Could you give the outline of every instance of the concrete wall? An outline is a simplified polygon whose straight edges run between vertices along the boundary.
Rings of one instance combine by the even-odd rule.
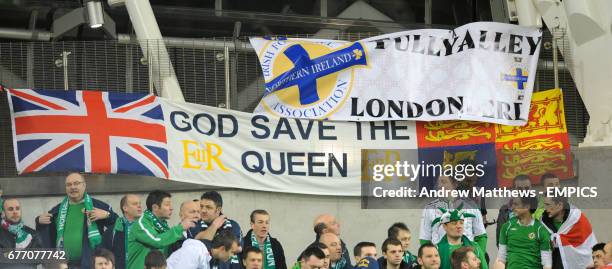
[[[271,214],[271,234],[279,239],[283,245],[288,263],[292,263],[306,245],[314,241],[314,233],[312,229],[312,222],[315,216],[322,213],[330,213],[336,215],[340,222],[342,238],[347,244],[352,254],[352,247],[360,241],[372,241],[378,245],[380,254],[380,245],[386,236],[386,229],[394,222],[401,221],[406,223],[413,232],[412,244],[411,249],[415,254],[418,247],[418,238],[421,210],[416,209],[396,210],[360,210],[360,199],[356,197],[327,197],[235,190],[221,191],[224,199],[224,213],[241,224],[244,233],[250,229],[249,220],[249,215],[252,210],[260,208],[268,210]],[[24,219],[27,225],[33,225],[35,216],[49,209],[54,205],[60,202],[60,196],[38,198],[20,198],[24,211]],[[609,227],[612,222],[612,210],[586,210],[587,217],[590,219],[599,241],[605,241],[612,240],[612,231]],[[173,197],[174,212],[170,224],[178,224],[178,207],[182,201],[198,198],[202,192],[174,192]],[[120,195],[93,195],[95,197],[109,203],[118,211]],[[490,226],[488,230],[489,238],[489,254],[495,258],[495,226]],[[497,218],[497,210],[489,210],[490,218]],[[143,193],[143,205],[145,197]]]

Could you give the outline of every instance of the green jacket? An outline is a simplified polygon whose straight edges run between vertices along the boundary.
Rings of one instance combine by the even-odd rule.
[[[437,245],[438,247],[440,258],[440,269],[452,269],[451,262],[451,256],[450,245],[447,238],[447,235],[444,236]],[[469,240],[464,234],[462,237],[462,246],[469,246],[473,248],[476,255],[481,261],[481,269],[488,269],[488,265],[486,261],[484,252],[480,249],[479,245],[474,242]]]
[[[167,249],[170,245],[183,238],[183,228],[180,224],[164,232],[160,232],[154,225],[152,221],[144,217],[144,213],[133,225],[128,236],[128,260],[127,269],[140,269],[144,268],[144,262],[147,255],[151,249],[158,249],[165,255],[167,255]]]

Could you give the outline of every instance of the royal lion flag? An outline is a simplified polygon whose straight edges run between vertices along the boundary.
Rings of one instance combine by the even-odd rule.
[[[528,175],[533,183],[539,184],[541,176],[546,173],[552,173],[561,179],[573,178],[574,174],[564,110],[563,92],[559,89],[536,92],[533,97],[529,114],[529,122],[524,126],[511,126],[495,125],[495,140],[497,160],[497,176],[501,186],[511,186],[513,178],[521,174]]]
[[[546,227],[552,235],[553,245],[559,248],[560,253],[563,264],[563,268],[587,268],[588,266],[593,264],[592,255],[592,247],[598,242],[592,230],[592,227],[585,215],[581,210],[572,207],[567,219],[561,226],[556,233]]]
[[[521,127],[470,121],[445,121],[417,122],[417,140],[419,151],[419,160],[429,163],[456,164],[466,159],[484,165],[484,174],[478,182],[478,187],[492,188],[502,186],[511,186],[513,178],[521,174],[529,175],[533,183],[538,183],[541,176],[545,173],[553,173],[561,179],[573,178],[572,161],[568,136],[564,114],[563,94],[560,88],[533,93],[528,123]],[[436,177],[421,177],[421,187],[433,188]]]

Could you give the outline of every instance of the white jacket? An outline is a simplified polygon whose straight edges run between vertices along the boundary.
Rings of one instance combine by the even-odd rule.
[[[442,225],[438,223],[432,227],[432,223],[436,218],[441,216],[442,212],[438,208],[450,209],[454,208],[466,200],[456,200],[454,204],[442,199],[436,199],[426,205],[422,212],[422,214],[419,239],[431,241],[433,244],[437,244],[446,233]],[[464,221],[464,235],[473,241],[475,237],[486,233],[483,218],[479,209],[474,208],[473,204],[471,209],[466,205],[463,210],[476,216],[475,218],[466,218]]]
[[[215,269],[210,267],[210,261],[212,258],[210,252],[204,244],[204,243],[198,240],[192,239],[186,239],[183,244],[181,248],[171,254],[171,255],[167,260],[167,269]]]

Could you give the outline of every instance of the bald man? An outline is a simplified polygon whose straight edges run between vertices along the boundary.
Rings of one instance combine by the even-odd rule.
[[[192,200],[188,200],[190,201],[186,201],[181,204],[180,209],[179,216],[181,220],[188,219],[199,219],[200,217],[200,207],[199,202],[196,202]]]
[[[179,217],[181,221],[185,220],[186,219],[195,219],[200,222],[200,217],[201,213],[199,201],[195,201],[191,200],[190,201],[186,201],[181,204],[179,213]],[[193,228],[186,231],[185,230],[186,235],[185,233],[186,238],[191,238],[192,240],[196,236],[198,229]]]
[[[334,234],[340,242],[341,251],[341,255],[342,259],[338,264],[348,266],[345,268],[352,268],[349,251],[348,250],[345,243],[340,239],[340,224],[333,215],[329,214],[321,214],[314,219],[313,226],[316,237],[315,242],[319,241],[321,235],[328,233]],[[332,269],[342,269],[340,268],[335,268],[332,266],[329,267]]]
[[[29,227],[24,225],[22,218],[22,211],[20,202],[16,199],[9,198],[4,201],[3,208],[4,212],[0,227],[0,248],[5,249],[12,249],[21,250],[35,248],[42,248],[42,243],[35,230]],[[13,265],[6,264],[1,266],[4,268],[17,268],[21,269],[26,268],[36,268],[36,265],[21,265],[17,264]]]
[[[125,268],[127,263],[126,250],[127,243],[129,232],[133,226],[133,224],[142,214],[142,205],[140,196],[135,194],[127,194],[120,199],[120,207],[123,217],[117,219],[113,229],[108,229],[104,232],[103,239],[103,246],[107,249],[112,251],[115,257],[115,268]]]
[[[338,236],[334,233],[329,232],[321,234],[319,238],[319,242],[327,246],[330,253],[330,264],[329,269],[349,269],[353,267],[350,263],[350,258],[346,259],[343,256],[343,250],[341,241]]]
[[[183,222],[184,220],[191,219],[195,220],[196,225],[200,220],[200,207],[199,200],[189,200],[182,203],[181,202],[179,214],[180,222]],[[169,248],[169,252],[168,257],[175,251],[181,248],[183,244],[186,239],[194,239],[197,234],[199,230],[195,226],[191,228],[184,231],[183,234],[184,238],[172,244]]]
[[[29,227],[24,225],[22,218],[22,210],[20,202],[16,199],[10,198],[5,200],[2,206],[3,212],[0,228],[0,248],[22,249],[31,248],[40,248],[42,244],[35,230]]]
[[[313,226],[315,229],[315,233],[317,233],[317,239],[321,234],[326,233],[333,233],[337,235],[338,236],[340,236],[340,226],[338,222],[334,216],[330,214],[322,214],[318,216],[314,219]],[[319,231],[317,231],[317,225],[319,225],[322,224],[325,226],[320,226]]]

